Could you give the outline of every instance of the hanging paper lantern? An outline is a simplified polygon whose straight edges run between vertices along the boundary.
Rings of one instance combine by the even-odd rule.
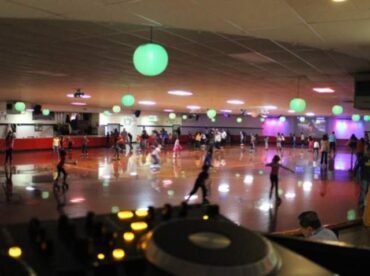
[[[212,119],[212,118],[216,117],[217,113],[215,109],[209,109],[207,112],[207,114],[208,118]]]
[[[111,115],[110,111],[106,110],[102,113],[106,116],[110,116]]]
[[[15,105],[15,110],[19,112],[23,112],[25,110],[26,106],[24,102],[16,102]]]
[[[176,114],[172,112],[170,114],[169,112],[169,117],[172,121],[173,120],[176,118]]]
[[[306,107],[306,103],[304,99],[299,98],[295,98],[290,101],[290,109],[294,110],[296,112],[302,112],[304,111]]]
[[[355,121],[359,121],[361,118],[362,117],[358,114],[353,114],[352,116],[352,120]]]
[[[370,122],[370,115],[366,115],[363,117],[364,121],[368,122],[369,120]]]
[[[134,66],[137,71],[143,75],[148,76],[155,76],[161,74],[166,68],[168,64],[168,55],[166,49],[160,45],[153,43],[146,43],[148,44],[143,44],[137,47],[135,51],[133,56],[133,60]]]
[[[265,118],[261,117],[260,119],[260,123],[261,121],[263,123],[265,120]]]
[[[124,95],[121,100],[122,104],[125,106],[130,107],[130,106],[134,105],[135,101],[135,100],[134,96],[127,94],[129,95]]]
[[[305,117],[300,117],[299,120],[302,124],[303,123],[305,122]]]
[[[282,116],[279,118],[280,123],[281,122],[285,122],[286,121],[286,117]]]
[[[189,119],[188,118],[188,117],[185,113],[183,116],[182,114],[182,119],[185,120]]]
[[[42,113],[44,116],[48,116],[50,114],[50,110],[48,109],[42,109]]]
[[[121,111],[121,107],[117,105],[114,105],[112,109],[113,112],[115,113],[119,113]]]
[[[335,115],[341,115],[343,112],[343,107],[339,105],[334,105],[332,108],[332,113]]]
[[[241,117],[237,117],[236,120],[237,123],[241,123],[242,122],[242,118]]]

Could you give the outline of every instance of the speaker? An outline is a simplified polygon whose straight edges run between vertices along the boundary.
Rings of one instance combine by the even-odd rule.
[[[140,110],[136,110],[134,113],[135,117],[139,118],[138,117],[140,116],[141,112]]]
[[[370,109],[370,72],[366,72],[364,73],[359,73],[355,74],[355,81],[354,85],[355,89],[354,103],[354,107],[358,109]]]
[[[13,109],[13,103],[7,103],[6,106],[7,111],[9,111]]]
[[[42,114],[42,109],[41,111],[42,107],[42,106],[38,104],[36,104],[33,109],[34,111],[32,112],[36,115],[38,115]]]

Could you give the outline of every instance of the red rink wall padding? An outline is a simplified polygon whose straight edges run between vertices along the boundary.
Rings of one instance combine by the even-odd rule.
[[[15,140],[14,150],[17,151],[47,150],[52,149],[52,137],[48,137],[46,138],[20,138]],[[106,146],[106,136],[88,136],[89,142],[88,147],[102,147]],[[83,136],[72,136],[73,142],[73,148],[77,148],[81,147]],[[189,136],[183,134],[180,138],[180,144],[189,144]],[[232,143],[240,143],[240,138],[238,135],[234,135],[230,138]],[[0,139],[0,151],[5,151],[5,146],[4,139]],[[269,143],[272,147],[276,142],[276,137],[270,137]],[[337,140],[337,145],[345,145],[348,140]],[[262,145],[264,136],[259,136],[258,142]],[[291,142],[288,136],[285,142],[286,145],[290,145]],[[297,136],[297,145],[300,145],[300,140]],[[111,138],[109,144],[112,145],[114,140]],[[67,147],[67,142],[65,137],[65,147]],[[247,144],[250,137],[247,137]]]

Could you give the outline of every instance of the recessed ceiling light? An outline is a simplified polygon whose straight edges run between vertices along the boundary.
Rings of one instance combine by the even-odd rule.
[[[188,105],[187,108],[192,110],[196,110],[200,109],[200,106],[194,105]]]
[[[265,105],[267,106],[262,106],[260,107],[268,110],[276,110],[277,108],[277,106],[269,105]]]
[[[65,95],[70,98],[74,98],[74,94],[70,94],[72,93]]]
[[[179,96],[189,96],[193,95],[193,93],[189,91],[177,90],[170,90],[172,91],[168,91],[168,94]]]
[[[290,109],[289,111],[288,109],[288,113],[295,113],[295,111]]]
[[[86,103],[78,102],[72,102],[71,105],[79,106],[83,106],[88,105]]]
[[[137,102],[142,105],[147,105],[151,106],[152,105],[156,105],[156,102],[147,100],[145,100]]]
[[[172,109],[165,109],[162,111],[167,112],[174,112],[174,110]]]
[[[334,2],[338,2],[339,3],[340,2],[344,2],[348,0],[331,0]]]
[[[227,103],[236,105],[240,105],[244,104],[244,101],[233,99],[232,100],[228,100]]]
[[[314,91],[318,93],[333,93],[336,91],[328,87],[324,87],[322,88],[313,88],[313,92]]]
[[[221,109],[220,112],[228,113],[232,113],[232,110],[228,109]]]
[[[305,116],[313,117],[311,116],[315,116],[315,113],[311,112],[309,112],[305,114],[307,115]]]

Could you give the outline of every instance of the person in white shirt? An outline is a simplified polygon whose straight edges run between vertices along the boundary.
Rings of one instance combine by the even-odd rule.
[[[317,159],[319,155],[320,144],[317,139],[316,141],[315,139],[313,146],[313,152],[315,161]]]
[[[224,129],[221,133],[221,145],[224,146],[226,145],[227,135],[227,133]]]

